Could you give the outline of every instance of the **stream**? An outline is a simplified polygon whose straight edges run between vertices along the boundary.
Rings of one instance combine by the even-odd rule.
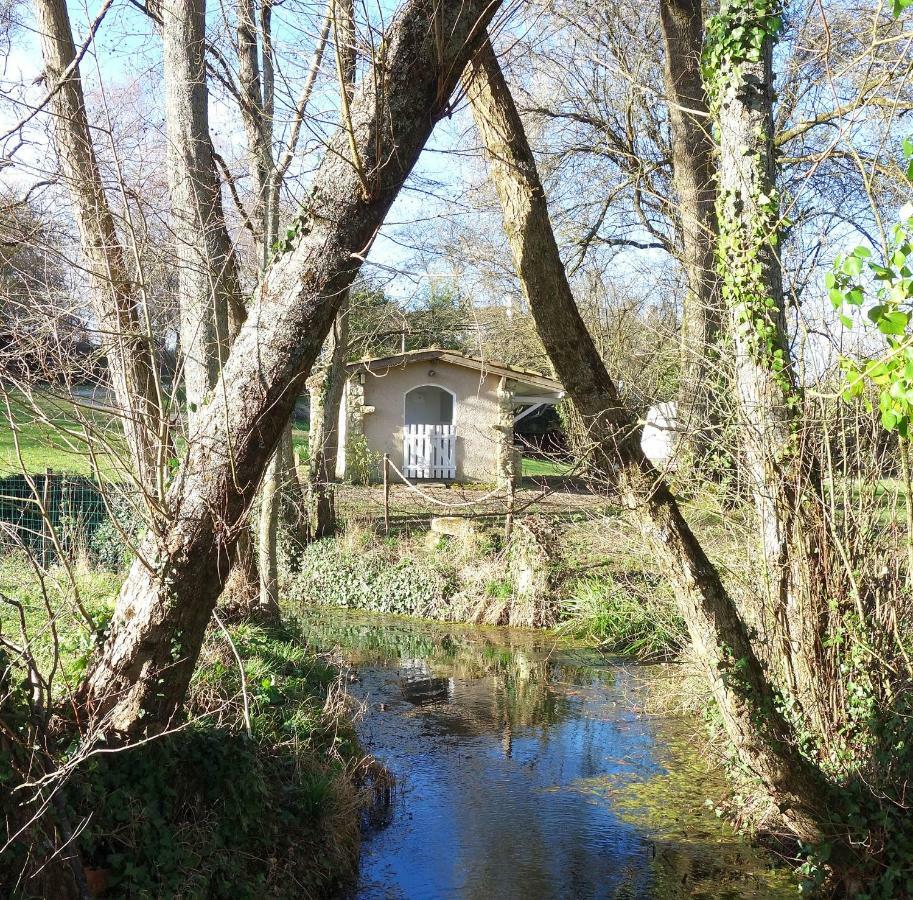
[[[365,707],[358,731],[364,747],[395,773],[399,786],[386,823],[367,832],[362,849],[358,900],[423,900],[427,898],[714,898],[794,898],[798,891],[788,869],[745,842],[712,811],[712,798],[723,796],[722,778],[700,758],[702,722],[662,712],[663,684],[679,677],[674,666],[638,665],[574,645],[549,634],[512,629],[445,625],[311,607],[300,614],[311,647],[324,651],[337,650],[352,670],[351,695]]]

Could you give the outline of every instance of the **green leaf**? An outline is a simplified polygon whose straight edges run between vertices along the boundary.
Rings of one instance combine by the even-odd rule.
[[[862,260],[857,256],[849,256],[844,261],[843,266],[843,270],[847,275],[854,276],[858,276],[862,273],[863,265]]]
[[[877,324],[880,331],[886,335],[903,335],[909,322],[910,316],[908,313],[896,310],[881,317]]]
[[[893,272],[889,269],[877,263],[869,263],[869,268],[878,280],[886,280],[893,277]]]

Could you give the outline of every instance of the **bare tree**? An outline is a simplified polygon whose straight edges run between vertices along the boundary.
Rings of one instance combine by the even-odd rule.
[[[329,336],[325,350],[326,364],[310,379],[309,388],[311,398],[309,444],[309,516],[312,536],[321,537],[331,532],[335,526],[335,507],[329,484],[335,480],[339,430],[339,419],[346,378],[345,364],[349,346],[349,306],[347,298],[343,303]],[[340,86],[343,127],[349,128],[349,110],[354,91],[357,63],[354,0],[335,0],[334,31],[338,77]]]
[[[754,651],[746,629],[717,572],[692,533],[667,485],[646,459],[640,447],[640,428],[625,408],[577,309],[551,227],[544,194],[522,123],[491,46],[486,44],[469,66],[467,84],[476,125],[484,141],[517,271],[543,343],[591,438],[597,471],[619,483],[625,505],[640,512],[643,530],[651,538],[665,574],[676,587],[682,614],[724,719],[727,732],[745,762],[782,809],[785,820],[801,840],[819,841],[828,820],[828,787],[820,772],[804,759],[793,742],[790,727],[775,703],[773,690]]]
[[[292,407],[367,248],[423,147],[437,117],[447,109],[451,90],[498,8],[496,3],[472,2],[443,6],[430,0],[412,0],[404,6],[384,40],[384,53],[352,102],[350,128],[342,128],[334,135],[293,234],[259,286],[210,402],[200,411],[198,433],[168,493],[166,515],[169,526],[161,538],[149,533],[119,595],[109,637],[91,667],[81,692],[81,703],[98,726],[133,735],[164,727],[180,707],[200,649],[202,637],[226,573],[228,555],[244,512],[291,413]]]
[[[91,277],[94,311],[102,331],[114,392],[139,480],[153,498],[162,496],[167,468],[168,426],[162,410],[163,398],[154,361],[154,343],[148,311],[129,272],[102,181],[89,127],[80,75],[67,9],[63,0],[36,0],[47,84],[51,87],[50,104],[53,112],[60,165],[77,212],[83,251]]]
[[[703,460],[709,453],[711,412],[718,407],[713,398],[714,387],[722,387],[711,358],[720,330],[721,309],[715,267],[716,231],[714,149],[710,131],[710,118],[700,71],[700,58],[703,41],[703,17],[701,0],[660,0],[660,18],[665,48],[664,76],[671,140],[673,181],[677,195],[682,239],[681,261],[687,277],[687,289],[681,317],[681,369],[677,427],[696,461]]]

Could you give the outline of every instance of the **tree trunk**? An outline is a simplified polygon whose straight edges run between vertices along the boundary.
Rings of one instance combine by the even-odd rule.
[[[106,643],[91,666],[79,697],[96,725],[131,735],[157,731],[170,723],[181,707],[209,618],[226,573],[227,552],[235,541],[237,528],[291,414],[292,408],[363,257],[438,119],[447,112],[454,85],[500,4],[486,0],[465,0],[458,4],[441,4],[434,0],[407,0],[384,40],[377,73],[366,78],[352,104],[352,134],[341,129],[333,136],[305,205],[295,222],[295,232],[258,287],[210,403],[199,413],[197,434],[165,500],[171,525],[160,539],[150,533],[121,590]],[[155,561],[148,569],[141,559]]]
[[[256,198],[252,215],[259,237],[260,274],[266,271],[279,230],[279,191],[281,176],[277,170],[273,149],[274,84],[271,21],[272,0],[265,0],[261,5],[260,31],[263,54],[263,70],[261,79],[257,48],[257,34],[252,0],[239,0],[238,14],[239,76],[242,92],[242,115],[247,136],[251,178]],[[285,521],[300,547],[307,541],[307,514],[292,451],[292,420],[287,423],[282,439],[266,469],[260,497],[258,553],[260,580],[259,615],[278,616],[278,539],[280,522]]]
[[[260,494],[261,509],[259,518],[258,555],[260,585],[258,611],[268,616],[278,616],[278,535],[280,504],[283,478],[282,473],[283,454],[279,446],[274,452],[267,465]]]
[[[681,381],[678,406],[679,445],[699,468],[705,467],[712,448],[714,424],[721,418],[715,400],[721,386],[712,355],[720,332],[721,306],[715,269],[716,221],[713,152],[709,112],[701,76],[700,61],[703,38],[702,0],[660,0],[660,16],[665,48],[664,76],[672,146],[673,179],[678,197],[682,242],[682,263],[688,281],[681,326]]]
[[[156,497],[163,497],[167,470],[168,426],[164,418],[148,319],[144,320],[137,305],[137,289],[131,278],[104,189],[90,133],[84,97],[67,8],[64,0],[35,0],[48,86],[61,84],[51,97],[57,149],[62,170],[75,207],[83,251],[91,277],[93,310],[101,333],[115,396],[133,463],[143,488]],[[68,77],[60,84],[64,72],[73,65]]]
[[[475,121],[487,149],[492,179],[502,206],[504,224],[520,282],[547,353],[566,391],[578,410],[592,440],[596,469],[619,484],[626,507],[639,511],[644,532],[652,539],[665,575],[672,581],[697,656],[702,662],[729,735],[743,762],[757,775],[797,836],[806,841],[819,841],[828,812],[826,783],[820,772],[799,754],[741,619],[715,570],[691,531],[668,488],[640,449],[640,428],[624,406],[576,306],[551,228],[544,192],[517,110],[491,47],[486,43],[467,69],[466,85]]]
[[[338,445],[340,408],[345,386],[346,374],[345,366],[349,335],[348,300],[346,296],[328,339],[326,368],[316,377],[316,389],[311,390],[311,426],[309,436],[309,464],[308,511],[312,536],[319,538],[332,533],[336,528],[334,500],[329,485],[335,480]],[[357,62],[354,0],[335,0],[333,23],[337,70],[340,89],[343,127],[349,129],[349,108],[354,92]]]
[[[270,207],[268,193],[273,166],[271,109],[268,115],[260,72],[254,0],[239,0],[237,33],[238,51],[238,77],[240,88],[240,105],[247,143],[252,192],[254,196],[254,207],[250,217],[257,232],[258,257],[263,269],[267,265],[270,247],[275,239],[275,229],[271,228],[273,211]]]
[[[756,28],[767,29],[758,53],[738,56],[728,38],[722,39],[718,70],[708,84],[719,126],[720,146],[718,209],[720,236],[719,261],[722,289],[735,356],[736,401],[740,414],[742,448],[759,523],[774,633],[773,647],[784,676],[813,723],[818,723],[826,702],[819,695],[817,668],[821,650],[821,629],[828,613],[816,570],[822,547],[816,546],[822,505],[819,468],[803,435],[804,396],[794,368],[789,344],[779,251],[780,218],[773,137],[773,55],[777,26],[771,29],[745,0],[723,3],[715,28],[729,34],[741,24],[747,36]]]
[[[309,517],[312,536],[318,538],[328,535],[335,529],[335,509],[330,484],[336,480],[336,465],[339,446],[339,418],[346,380],[345,362],[348,345],[348,309],[341,309],[328,338],[326,350],[329,356],[326,366],[312,378],[309,384],[311,400],[311,423],[309,435],[309,486],[308,495]]]
[[[167,0],[162,5],[167,134],[169,139],[169,181],[172,217],[177,249],[181,347],[186,398],[187,436],[190,443],[196,440],[200,411],[218,382],[219,373],[246,315],[242,300],[236,260],[224,217],[220,181],[217,174],[208,122],[208,88],[205,78],[205,0]],[[247,523],[239,525],[241,535],[230,555],[231,576],[226,585],[228,603],[241,607],[250,599],[259,580]]]
[[[165,101],[165,111],[169,152],[169,181],[178,270],[178,298],[180,313],[180,337],[187,408],[187,438],[192,445],[198,438],[201,412],[217,382],[229,349],[229,310],[240,294],[235,259],[225,224],[208,123],[208,93],[205,71],[205,0],[164,0],[162,6]]]

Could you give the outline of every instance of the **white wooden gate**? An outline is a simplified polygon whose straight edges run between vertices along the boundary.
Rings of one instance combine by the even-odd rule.
[[[451,425],[436,425],[415,424],[405,426],[403,451],[404,473],[407,478],[424,479],[454,479],[456,475],[455,451],[456,445],[456,427]]]

